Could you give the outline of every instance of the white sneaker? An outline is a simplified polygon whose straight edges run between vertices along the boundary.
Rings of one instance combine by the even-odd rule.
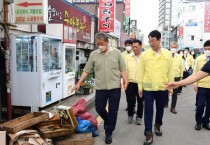
[[[128,122],[130,125],[133,121],[133,116],[128,116]]]
[[[136,125],[142,125],[142,118],[136,117]]]

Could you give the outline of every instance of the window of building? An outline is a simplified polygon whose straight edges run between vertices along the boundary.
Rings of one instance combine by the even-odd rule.
[[[191,40],[194,41],[194,35],[191,35]]]

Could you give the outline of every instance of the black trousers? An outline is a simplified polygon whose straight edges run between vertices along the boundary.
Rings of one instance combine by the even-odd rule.
[[[106,126],[105,130],[105,134],[108,136],[111,136],[113,131],[115,130],[115,126],[116,126],[118,112],[120,100],[121,94],[121,89],[119,88],[115,89],[109,90],[96,90],[95,101],[95,107],[97,112],[101,117],[104,121],[104,125]],[[107,101],[108,103],[108,112],[106,109]]]
[[[138,92],[138,84],[136,83],[129,82],[126,92],[127,100],[128,112],[128,116],[133,116],[134,114],[134,109],[136,102],[137,99],[137,117],[142,118],[143,114],[143,98],[140,98]]]
[[[179,89],[180,88],[175,88],[177,89],[173,89],[172,99],[171,104],[171,108],[175,108],[176,106],[177,100],[177,96]],[[176,81],[174,82],[180,81],[180,77],[175,77],[174,81]],[[167,94],[166,103],[167,105],[169,101],[169,97]]]

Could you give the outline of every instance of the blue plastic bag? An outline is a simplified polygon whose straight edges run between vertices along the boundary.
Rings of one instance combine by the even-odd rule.
[[[99,134],[95,127],[94,127],[90,121],[86,120],[81,120],[81,118],[79,117],[77,118],[78,124],[78,125],[76,129],[76,132],[81,133],[83,133],[92,132],[92,136],[94,137],[99,136]]]

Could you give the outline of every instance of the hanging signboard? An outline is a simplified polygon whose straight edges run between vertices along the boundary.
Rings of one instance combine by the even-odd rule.
[[[73,6],[73,4],[63,0],[48,0],[48,23],[51,24],[63,24],[67,26],[69,26],[76,29],[77,35],[77,40],[83,41],[86,42],[91,42],[91,15],[84,12]]]
[[[14,0],[14,20],[16,24],[47,24],[48,22],[47,4],[49,2],[46,0],[29,0],[31,1],[25,0]]]
[[[114,32],[115,18],[115,0],[99,0],[99,32]]]
[[[210,32],[210,2],[208,1],[206,1],[205,4],[205,8],[204,21],[204,32]]]

